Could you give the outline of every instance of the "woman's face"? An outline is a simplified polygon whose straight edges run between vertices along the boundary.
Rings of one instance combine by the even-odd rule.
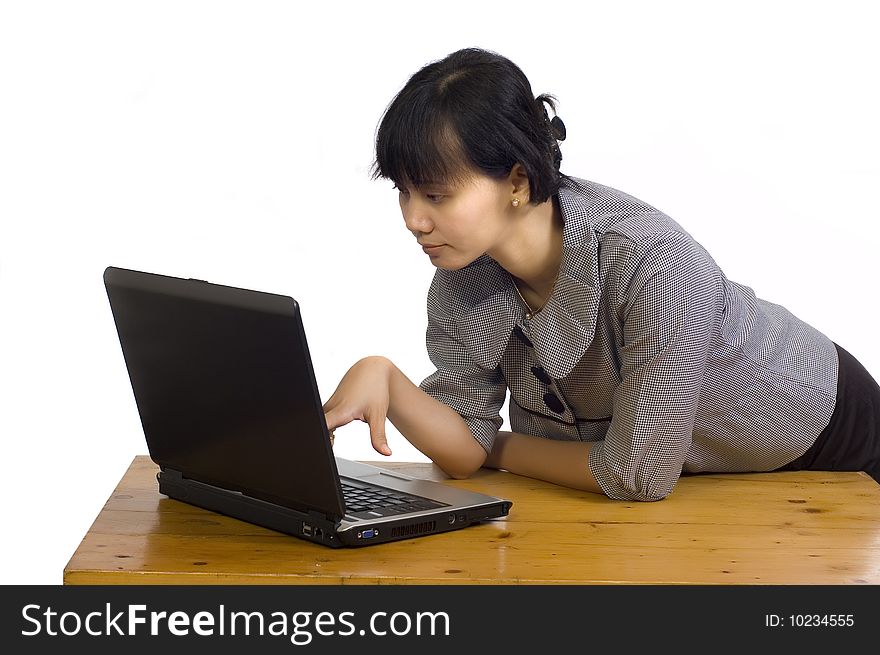
[[[417,188],[408,186],[399,190],[399,202],[407,229],[412,232],[433,264],[441,269],[459,270],[487,252],[490,256],[503,243],[510,225],[510,210],[514,187],[507,178],[499,180],[475,173],[462,182],[425,184]]]

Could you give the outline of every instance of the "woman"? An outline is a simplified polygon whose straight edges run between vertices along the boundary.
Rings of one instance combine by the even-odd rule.
[[[384,427],[386,416],[411,443],[453,477],[463,478],[485,465],[625,500],[658,500],[669,494],[682,473],[792,469],[866,470],[880,480],[880,388],[859,363],[828,338],[781,307],[756,298],[752,290],[727,279],[708,253],[676,222],[648,204],[610,187],[560,174],[560,147],[565,131],[549,96],[534,97],[528,80],[516,65],[495,53],[467,48],[423,68],[409,80],[385,112],[377,135],[375,175],[395,182],[405,223],[437,270],[428,294],[427,347],[437,370],[417,387],[386,357],[368,357],[354,364],[324,407],[330,431],[355,419],[369,423],[374,449],[388,456]],[[500,432],[500,410],[509,389],[512,432]]]

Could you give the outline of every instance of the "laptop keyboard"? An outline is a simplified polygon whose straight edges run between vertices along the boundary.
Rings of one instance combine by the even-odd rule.
[[[347,511],[352,514],[372,517],[389,516],[443,507],[448,505],[429,499],[382,487],[371,486],[361,482],[353,482],[349,480],[341,480],[342,489]]]

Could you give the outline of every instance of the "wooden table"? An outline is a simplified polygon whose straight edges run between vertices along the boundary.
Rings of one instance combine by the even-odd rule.
[[[383,462],[384,467],[513,500],[509,517],[454,532],[362,548],[331,549],[159,496],[155,476],[157,468],[147,456],[136,457],[64,570],[64,584],[617,584],[880,584],[880,486],[864,473],[789,472],[756,474],[716,474],[683,477],[667,499],[654,503],[621,502],[502,472],[483,470],[469,480],[450,480],[432,464]]]

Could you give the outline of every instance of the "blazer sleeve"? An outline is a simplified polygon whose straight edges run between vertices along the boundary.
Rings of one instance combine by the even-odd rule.
[[[597,442],[590,454],[588,466],[605,494],[614,499],[649,501],[662,499],[670,493],[680,476],[687,451],[691,445],[694,420],[704,377],[717,306],[721,299],[716,270],[707,254],[689,235],[676,232],[665,235],[650,245],[633,247],[621,273],[617,288],[619,296],[616,304],[623,338],[620,345],[621,380],[613,398],[614,414],[604,441]]]
[[[488,453],[503,422],[499,412],[506,398],[507,387],[500,367],[491,370],[483,368],[475,362],[457,336],[457,328],[453,320],[443,315],[441,309],[429,303],[428,324],[426,339],[428,354],[437,370],[420,383],[420,388],[428,394],[452,408],[461,416],[470,429],[474,438]]]

